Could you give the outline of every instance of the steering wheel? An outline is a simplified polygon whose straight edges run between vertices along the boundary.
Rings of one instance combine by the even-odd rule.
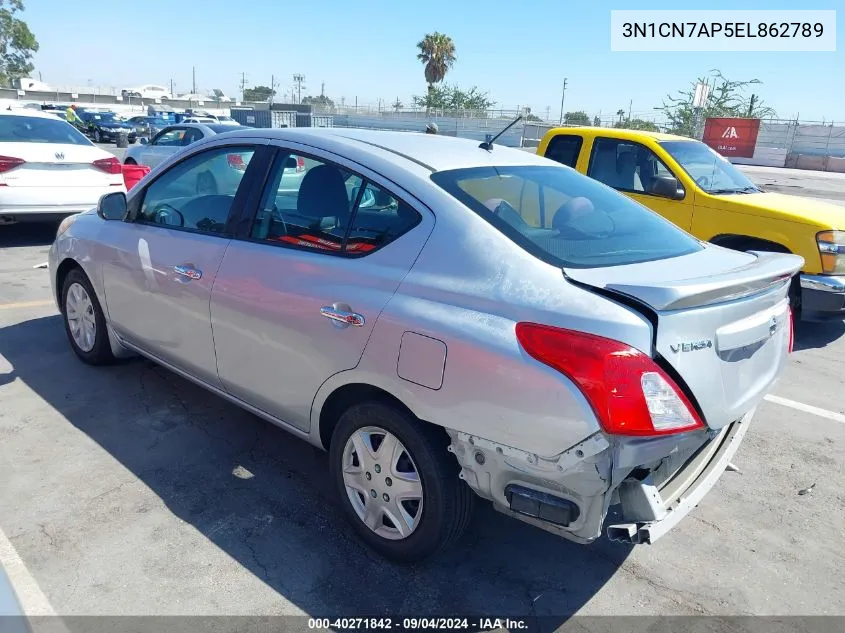
[[[696,184],[697,184],[703,189],[708,189],[710,186],[710,178],[706,176],[702,176],[697,179],[696,180]]]
[[[153,209],[153,219],[156,224],[183,227],[184,225],[184,216],[178,209],[166,203],[161,203]]]

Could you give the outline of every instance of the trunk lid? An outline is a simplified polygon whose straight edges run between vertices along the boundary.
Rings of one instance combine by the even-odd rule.
[[[5,142],[0,144],[0,155],[22,159],[25,163],[8,171],[0,173],[0,185],[11,187],[81,187],[106,186],[121,179],[120,175],[109,174],[93,165],[95,160],[109,158],[111,155],[91,145],[84,145],[24,142],[23,143]]]
[[[789,336],[787,295],[791,278],[803,265],[803,257],[771,253],[743,253],[708,245],[703,250],[677,258],[615,267],[563,270],[570,280],[645,306],[656,316],[654,350],[678,375],[700,408],[709,427],[718,429],[736,420],[759,403],[781,372],[786,362]]]

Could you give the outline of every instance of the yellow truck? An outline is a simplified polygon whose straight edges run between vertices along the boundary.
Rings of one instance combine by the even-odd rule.
[[[813,199],[763,191],[726,159],[699,141],[680,136],[632,130],[580,127],[565,127],[549,130],[540,142],[537,153],[574,169],[618,190],[668,219],[700,239],[736,250],[792,252],[805,258],[805,268],[794,278],[791,294],[793,306],[805,320],[845,319],[845,208]]]

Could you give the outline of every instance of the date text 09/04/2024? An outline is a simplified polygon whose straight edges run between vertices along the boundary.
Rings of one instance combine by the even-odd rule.
[[[761,23],[756,24],[733,22],[643,22],[623,23],[622,34],[624,38],[652,38],[656,37],[675,38],[704,38],[722,36],[730,38],[802,38],[821,37],[824,33],[824,25],[820,23],[797,22]]]
[[[425,630],[490,630],[505,629],[510,631],[527,629],[527,623],[520,619],[483,617],[479,618],[408,617],[398,618],[383,617],[359,618],[309,618],[308,628],[316,630],[363,630],[369,629],[376,630],[395,630],[402,631]]]

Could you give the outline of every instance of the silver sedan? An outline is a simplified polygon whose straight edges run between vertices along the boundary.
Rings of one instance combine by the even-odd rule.
[[[155,167],[167,158],[180,151],[184,148],[200,140],[211,137],[224,132],[230,132],[239,128],[228,124],[212,123],[184,123],[171,125],[160,130],[151,138],[141,137],[138,144],[128,148],[124,158],[124,164],[135,164]]]
[[[237,131],[196,142],[166,161],[128,194],[105,195],[96,209],[64,221],[48,254],[52,285],[72,350],[85,363],[102,364],[138,353],[326,451],[339,497],[359,537],[385,557],[405,561],[422,559],[460,538],[476,496],[489,500],[501,512],[581,544],[599,538],[608,509],[617,505],[619,519],[606,528],[611,540],[652,544],[686,516],[714,486],[747,432],[755,410],[785,366],[792,343],[792,318],[786,290],[804,261],[793,255],[736,252],[700,242],[643,206],[568,168],[525,152],[450,137],[343,129]],[[221,164],[244,171],[212,192],[201,190],[198,180]],[[285,172],[305,173],[293,188]]]

